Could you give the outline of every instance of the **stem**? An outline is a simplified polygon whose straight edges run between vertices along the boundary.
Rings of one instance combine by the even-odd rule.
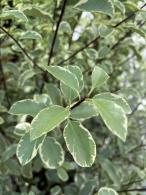
[[[62,10],[61,8],[61,13],[59,19],[57,23],[56,29],[54,34],[51,46],[51,49],[49,53],[48,62],[48,67],[50,65],[51,59],[53,55],[53,52],[56,40],[59,28],[61,22],[65,11],[65,7],[67,2],[67,0],[64,0],[63,3]]]
[[[100,36],[97,36],[96,38],[92,40],[84,46],[76,51],[71,55],[67,58],[61,61],[56,65],[60,65],[65,63],[65,62],[70,60],[71,59],[79,53],[81,52],[92,44],[96,42],[99,38],[100,40]],[[113,28],[117,28],[118,27],[129,20],[130,19],[140,10],[136,10],[136,11],[132,13],[124,19],[113,26]],[[146,2],[145,4],[139,9],[143,9],[146,5]]]
[[[22,51],[27,58],[32,62],[33,66],[37,65],[36,64],[29,54],[27,52],[23,47],[19,41],[15,39],[16,38],[12,36],[14,35],[12,35],[1,26],[0,27],[0,28],[7,36],[11,38]]]
[[[8,108],[10,108],[10,104],[11,105],[8,93],[8,90],[5,77],[3,69],[1,59],[0,62],[0,70],[2,78],[3,83],[3,87],[5,91],[5,95],[7,102]],[[1,55],[1,54],[0,53],[0,55]]]

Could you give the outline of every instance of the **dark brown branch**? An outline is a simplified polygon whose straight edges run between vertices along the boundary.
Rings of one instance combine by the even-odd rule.
[[[31,61],[34,66],[36,65],[36,64],[29,54],[27,52],[23,47],[19,41],[15,39],[16,38],[12,35],[1,26],[0,27],[0,28],[7,36],[11,38],[22,51],[27,58]]]
[[[123,35],[111,48],[111,50],[113,50],[118,47],[121,42],[126,38],[131,35],[131,31],[129,31]]]
[[[64,0],[63,3],[60,16],[58,21],[57,24],[55,32],[53,38],[51,46],[51,49],[48,56],[49,56],[48,59],[48,65],[50,65],[51,59],[53,55],[53,52],[56,40],[58,32],[59,27],[62,20],[64,14],[67,1],[68,0]]]
[[[79,53],[81,52],[88,47],[97,41],[100,37],[99,35],[98,37],[97,37],[93,40],[88,43],[84,46],[73,53],[72,55],[58,63],[57,65],[60,65],[67,61],[68,61],[78,54]]]
[[[132,13],[127,17],[112,27],[116,28],[122,24],[126,22],[130,19],[135,16],[135,14],[140,10],[136,10],[136,11]],[[146,5],[146,3],[139,8],[142,9],[146,6]]]
[[[74,104],[71,106],[70,110],[72,110],[78,106],[84,101],[86,101],[84,100],[88,97],[84,97],[82,98]]]
[[[146,92],[142,98],[141,102],[138,103],[134,108],[129,116],[130,119],[132,115],[137,111],[139,107],[142,103],[142,99],[143,101],[146,97]]]
[[[3,69],[1,59],[0,61],[0,70],[2,78],[3,86],[5,93],[6,100],[8,105],[8,107],[9,109],[11,105],[8,93],[8,90],[6,82],[5,75]]]
[[[96,38],[92,40],[84,46],[76,51],[71,55],[67,58],[59,62],[57,65],[60,65],[66,62],[67,61],[68,61],[78,54],[79,53],[81,52],[88,47],[94,43],[99,39],[100,39],[100,36],[97,36]],[[117,28],[118,27],[129,20],[130,19],[139,11],[137,9],[136,11],[132,13],[124,19],[113,26],[113,28]],[[145,4],[139,9],[143,9],[146,5],[146,2]]]
[[[142,188],[141,188],[127,189],[118,191],[118,193],[129,192],[146,192],[146,187]]]

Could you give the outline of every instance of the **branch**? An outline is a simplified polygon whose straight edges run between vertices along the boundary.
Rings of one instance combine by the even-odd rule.
[[[44,71],[31,57],[25,49],[17,39],[11,34],[7,31],[1,26],[0,27],[0,28],[8,37],[12,39],[21,50],[25,56],[26,56],[29,61],[32,61],[30,62],[34,65],[32,66],[37,66],[37,68],[38,68],[43,71]]]
[[[97,36],[94,40],[91,41],[81,48],[76,51],[70,56],[64,60],[63,60],[56,65],[60,65],[67,61],[68,61],[78,54],[79,53],[81,52],[88,47],[97,41],[100,37],[101,36]]]
[[[7,86],[5,77],[2,65],[1,60],[0,61],[0,70],[2,78],[3,83],[3,87],[5,91],[5,95],[7,102],[9,109],[11,104],[10,102],[10,99],[9,98]]]
[[[142,99],[143,101],[146,97],[146,92],[142,98],[141,102],[138,103],[134,108],[129,116],[130,119],[132,115],[137,111],[139,107],[142,103]]]
[[[80,101],[74,102],[76,103],[72,105],[70,109],[71,110],[72,110],[78,106],[83,102],[84,102],[87,97],[84,97],[79,100]]]
[[[97,36],[96,38],[92,40],[84,46],[76,51],[71,55],[67,58],[59,62],[57,65],[60,65],[66,62],[67,61],[68,61],[78,54],[79,53],[81,52],[88,47],[94,43],[101,38],[99,37],[101,36]],[[129,20],[130,19],[140,10],[136,10],[136,11],[132,13],[124,19],[113,26],[113,28],[117,28],[118,27]],[[146,2],[144,5],[139,8],[142,9],[146,6]]]
[[[0,27],[0,28],[6,35],[12,39],[21,50],[27,58],[31,61],[34,66],[36,66],[36,64],[29,54],[27,52],[23,47],[19,41],[15,39],[16,38],[12,35],[1,26]]]
[[[129,192],[146,192],[146,187],[142,188],[141,188],[127,189],[119,191],[118,192],[118,193]]]
[[[126,22],[134,16],[135,16],[135,14],[140,10],[136,10],[136,11],[132,13],[127,17],[112,27],[116,28],[122,24]],[[146,6],[146,5],[146,3],[139,8],[142,9]]]
[[[63,5],[61,11],[61,13],[59,19],[57,23],[56,29],[54,34],[51,46],[51,49],[49,53],[48,62],[48,67],[50,64],[53,53],[54,48],[57,36],[59,27],[62,19],[65,11],[65,7],[67,2],[67,0],[64,0]]]

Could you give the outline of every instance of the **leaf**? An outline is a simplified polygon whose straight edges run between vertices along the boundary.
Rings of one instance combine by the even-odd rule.
[[[16,146],[18,145],[15,144],[10,145],[7,149],[6,149],[2,155],[2,160],[3,162],[6,161],[12,157],[16,152]]]
[[[49,83],[47,86],[47,90],[50,97],[51,97],[52,103],[56,105],[60,105],[61,103],[61,93],[59,89],[53,84]]]
[[[120,10],[124,17],[125,15],[125,8],[124,3],[118,0],[119,1],[115,1],[114,3],[115,7],[116,7]]]
[[[37,7],[33,6],[34,7],[28,7],[23,10],[24,13],[28,16],[33,17],[37,17],[42,18],[51,19],[49,14],[46,12]]]
[[[110,51],[110,48],[106,46],[102,46],[99,50],[99,54],[98,55],[100,56],[97,56],[101,59],[106,58]]]
[[[82,90],[84,86],[83,75],[80,68],[77,66],[72,66],[74,65],[70,66],[72,65],[68,66],[67,65],[67,69],[74,74],[77,78],[79,85],[80,92]]]
[[[41,103],[48,107],[48,106],[52,105],[52,101],[50,96],[46,94],[35,94],[33,98],[36,102]]]
[[[4,165],[6,168],[9,174],[13,175],[14,177],[14,175],[19,176],[21,175],[21,171],[20,166],[16,160],[10,159],[6,161],[5,161]]]
[[[126,140],[127,132],[127,118],[123,109],[123,108],[118,105],[112,101],[107,100],[103,99],[93,99],[93,102],[95,106],[96,106],[99,113],[104,121],[106,125],[112,133],[119,137],[122,141],[124,141]]]
[[[34,31],[27,31],[21,35],[20,39],[41,39],[42,37],[38,32]]]
[[[2,18],[10,19],[14,18],[23,20],[23,21],[27,22],[28,20],[26,16],[22,11],[18,10],[7,10],[9,11],[4,11],[1,15]]]
[[[61,91],[62,91],[65,98],[66,100],[67,98],[67,102],[68,100],[70,104],[77,96],[78,98],[78,93],[74,90],[66,85],[67,84],[61,83]],[[67,69],[74,74],[75,74],[75,75],[77,78],[79,85],[79,90],[80,92],[83,88],[84,84],[83,78],[83,75],[80,68],[77,66],[67,66]]]
[[[69,178],[68,174],[64,168],[61,167],[57,169],[57,174],[60,179],[65,182],[69,179]]]
[[[111,0],[88,0],[84,1],[76,5],[75,8],[77,8],[84,11],[93,12],[97,12],[102,13],[108,15],[112,17],[114,14],[114,8]]]
[[[83,186],[82,186],[80,191],[79,194],[80,195],[92,195],[95,188],[97,184],[97,180],[95,179],[89,179],[91,180],[87,180]]]
[[[24,99],[26,100],[21,100],[17,102],[12,105],[9,111],[10,114],[17,115],[25,115],[25,114],[33,116],[33,117],[45,107],[45,105],[38,103],[36,101],[29,99]]]
[[[0,124],[1,126],[4,122],[4,119],[0,116]]]
[[[99,34],[101,37],[106,37],[110,34],[112,33],[113,29],[103,24],[100,24],[98,28]]]
[[[94,162],[96,155],[96,146],[94,141],[89,131],[78,122],[74,121],[69,121],[66,127],[65,127],[63,135],[68,149],[72,155],[76,163],[80,165],[82,167],[91,167]]]
[[[107,73],[101,68],[97,66],[96,66],[93,71],[91,76],[92,82],[92,86],[91,90],[92,92],[94,88],[99,87],[105,83],[109,77]]]
[[[117,175],[117,170],[116,169],[112,163],[112,162],[107,159],[101,158],[101,160],[99,160],[100,163],[103,170],[105,170],[108,175],[115,185],[120,186],[120,178],[118,174]]]
[[[77,97],[78,97],[78,93],[71,88],[64,84],[65,83],[60,83],[60,87],[65,99],[69,102],[70,105],[72,101]]]
[[[62,165],[64,161],[64,154],[63,150],[61,146],[54,138],[48,137],[44,140],[44,141],[40,148],[39,147],[39,152],[41,159],[45,166],[46,167],[50,169],[55,169]]]
[[[132,111],[129,105],[125,99],[119,95],[113,94],[114,93],[105,92],[107,93],[102,93],[94,96],[95,99],[99,99],[97,98],[102,99],[106,99],[112,101],[113,101],[117,104],[122,107],[126,114],[130,114]]]
[[[143,37],[144,38],[146,38],[146,34],[143,30],[136,26],[132,24],[128,24],[130,25],[126,25],[124,28],[131,30],[131,31],[136,33]]]
[[[46,70],[56,78],[68,86],[74,90],[78,93],[79,93],[79,85],[77,77],[71,72],[66,68],[61,67],[57,66],[48,66],[50,67],[46,67]]]
[[[26,164],[26,165],[22,167],[22,175],[26,178],[31,179],[33,177],[32,168],[32,163],[30,163]]]
[[[78,106],[71,110],[71,115],[70,117],[77,120],[82,120],[82,119],[84,120],[90,118],[94,116],[97,116],[98,114],[96,107],[94,107],[92,103],[88,101],[85,101],[83,102]]]
[[[38,113],[34,119],[32,120],[30,133],[31,137],[31,140],[33,140],[47,133],[52,130],[56,127],[62,122],[66,119],[67,119],[70,114],[69,110],[66,108],[61,107],[61,106],[54,105],[44,109]]]
[[[26,132],[30,130],[30,123],[24,122],[20,123],[18,123],[15,127],[14,133],[18,136],[23,136]]]
[[[37,139],[33,141],[30,140],[30,132],[27,132],[20,140],[17,146],[16,155],[18,159],[22,166],[23,166],[27,164],[37,155],[37,151],[41,143],[43,142],[44,136]]]
[[[100,188],[100,189],[97,195],[118,195],[118,194],[114,189],[105,187],[104,187]]]
[[[33,77],[35,76],[33,75],[36,75],[35,71],[33,69],[29,69],[27,70],[26,70],[21,74],[19,78],[18,83],[20,87],[24,87],[25,83],[30,79]]]

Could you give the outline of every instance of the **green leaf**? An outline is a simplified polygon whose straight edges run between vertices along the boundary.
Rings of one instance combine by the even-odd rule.
[[[42,18],[51,19],[49,14],[46,12],[37,7],[33,6],[34,7],[31,7],[30,6],[26,8],[22,11],[26,14],[25,15],[32,17]]]
[[[94,141],[89,131],[78,122],[74,121],[69,121],[66,127],[65,127],[63,135],[68,149],[72,155],[77,164],[78,164],[82,167],[91,167],[94,162],[96,155],[96,146]]]
[[[91,92],[92,92],[94,88],[99,87],[105,83],[109,77],[107,73],[101,68],[97,66],[96,66],[93,71],[91,77],[92,81],[92,85]]]
[[[77,97],[78,97],[78,93],[71,88],[64,84],[65,83],[60,83],[60,87],[65,99],[69,102],[70,105],[72,101]]]
[[[132,24],[128,24],[130,25],[126,25],[124,28],[131,30],[131,31],[136,33],[143,37],[144,38],[146,38],[146,34],[143,30],[136,26]]]
[[[82,186],[80,191],[79,194],[80,195],[89,195],[93,194],[93,192],[97,184],[97,180],[95,179],[89,179],[91,180],[87,180],[83,186]]]
[[[112,33],[113,29],[103,24],[99,24],[101,25],[98,27],[99,34],[100,36],[105,38],[106,37],[110,34]]]
[[[54,138],[48,137],[44,140],[44,141],[40,148],[39,147],[39,152],[41,159],[44,164],[46,168],[53,169],[55,169],[62,165],[64,161],[64,154],[63,150],[61,146]]]
[[[35,71],[33,69],[29,69],[27,70],[26,70],[21,74],[19,78],[18,83],[20,87],[24,87],[25,83],[30,79],[33,77],[35,76],[33,75],[36,75]]]
[[[27,22],[28,20],[26,16],[22,11],[18,10],[7,10],[9,11],[4,11],[1,15],[2,18],[10,19],[14,18],[23,20],[23,21]]]
[[[30,123],[24,122],[20,123],[18,123],[15,127],[14,133],[19,136],[23,136],[26,132],[30,130]]]
[[[62,91],[65,98],[70,104],[78,95],[78,93],[74,90],[65,84],[63,83],[61,83],[61,91]],[[67,69],[74,74],[77,78],[79,85],[79,91],[81,91],[83,89],[84,83],[83,79],[83,75],[80,68],[77,66],[67,66]]]
[[[71,110],[71,115],[70,117],[77,120],[84,120],[90,118],[94,116],[97,116],[98,115],[98,111],[97,111],[96,107],[94,107],[92,103],[89,101],[85,101],[83,102],[78,106]]]
[[[42,37],[38,32],[34,31],[27,31],[21,35],[20,39],[41,39]]]
[[[69,178],[68,174],[64,168],[61,167],[57,169],[57,174],[60,179],[65,182],[69,179]]]
[[[17,102],[12,105],[9,111],[10,114],[17,115],[29,115],[33,116],[33,117],[45,107],[45,105],[38,103],[36,101],[29,99],[24,99],[26,100],[21,100]]]
[[[23,166],[27,164],[37,155],[37,151],[42,142],[43,142],[44,136],[37,139],[33,141],[30,140],[30,132],[27,132],[20,140],[17,146],[16,155],[19,161]]]
[[[99,113],[104,121],[106,125],[109,129],[110,130],[117,136],[122,140],[124,141],[126,140],[127,132],[127,118],[123,109],[123,108],[118,105],[112,101],[111,101],[104,99],[93,99],[93,102],[95,106],[96,106]]]
[[[32,168],[32,163],[30,163],[26,164],[26,165],[22,167],[22,175],[26,178],[31,179],[33,177]]]
[[[18,145],[15,144],[10,145],[7,149],[6,149],[2,155],[2,160],[3,162],[6,161],[12,157],[16,152],[16,146]]]
[[[56,105],[60,105],[61,103],[61,93],[59,89],[53,84],[49,83],[46,87],[49,95],[51,98],[53,104]]]
[[[114,93],[105,92],[107,93],[102,93],[94,96],[95,99],[99,99],[97,98],[102,99],[106,99],[112,101],[113,101],[117,104],[122,107],[126,114],[130,114],[132,111],[129,105],[125,99],[119,95],[113,94]]]
[[[1,126],[4,122],[4,119],[0,116],[0,124]]]
[[[10,159],[6,161],[5,161],[4,165],[6,168],[9,174],[19,176],[21,175],[21,171],[20,166],[16,160]]]
[[[69,110],[66,108],[61,107],[61,106],[54,105],[44,109],[38,113],[34,119],[32,120],[30,133],[31,137],[32,141],[33,140],[43,135],[48,133],[48,132],[52,130],[56,127],[62,122],[66,119],[67,119],[70,114]]]
[[[47,106],[48,106],[52,105],[52,101],[50,96],[46,94],[35,94],[33,98],[36,102],[41,103]]]
[[[125,15],[125,8],[124,3],[118,0],[114,2],[115,7],[116,7],[120,10],[124,17]]]
[[[108,15],[112,17],[114,13],[114,8],[111,0],[88,0],[84,1],[76,5],[75,8],[77,8],[84,11],[93,12],[97,12],[102,13]]]
[[[79,90],[81,91],[82,90],[84,86],[83,75],[80,68],[77,66],[72,66],[74,65],[70,66],[72,65],[68,66],[67,65],[67,69],[74,74],[77,78],[79,85]]]
[[[61,67],[57,66],[48,66],[50,67],[46,67],[46,70],[56,78],[65,84],[69,87],[76,91],[78,94],[79,92],[79,83],[77,78],[76,75],[71,72],[66,68]]]
[[[105,187],[104,187],[100,188],[100,189],[97,195],[118,195],[118,194],[114,189]]]
[[[103,158],[102,157],[100,161],[99,159],[99,161],[103,170],[105,170],[108,175],[115,185],[120,186],[120,178],[118,174],[117,175],[117,171],[112,162],[107,159]]]

